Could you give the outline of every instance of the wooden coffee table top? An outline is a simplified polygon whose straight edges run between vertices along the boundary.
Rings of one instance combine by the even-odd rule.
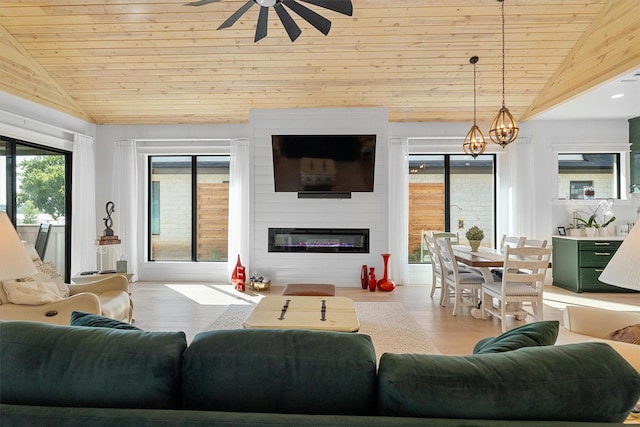
[[[355,332],[359,330],[360,325],[356,315],[355,309],[352,299],[342,297],[291,296],[268,296],[259,301],[254,310],[243,324],[243,328],[272,328],[305,329],[350,332]]]

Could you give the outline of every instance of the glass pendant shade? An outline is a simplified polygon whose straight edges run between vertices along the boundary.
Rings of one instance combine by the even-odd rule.
[[[509,111],[507,107],[503,105],[494,119],[489,132],[490,139],[494,142],[504,147],[508,144],[516,140],[519,132],[519,129],[515,120]]]
[[[463,145],[463,149],[466,154],[471,155],[474,159],[479,155],[483,154],[486,148],[486,142],[484,137],[481,131],[478,126],[474,122],[474,124],[469,131],[466,136]]]
[[[497,114],[492,123],[490,128],[489,135],[491,141],[502,146],[503,148],[510,143],[516,140],[519,130],[517,123],[508,109],[505,105],[505,25],[504,0],[496,0],[501,3],[502,25],[502,107]]]

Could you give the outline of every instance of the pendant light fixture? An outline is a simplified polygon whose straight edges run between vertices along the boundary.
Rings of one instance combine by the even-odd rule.
[[[518,135],[519,129],[515,120],[505,105],[505,25],[504,0],[496,0],[501,3],[502,23],[502,107],[492,122],[489,134],[490,138],[493,142],[502,146],[503,148],[510,143],[516,140]]]
[[[469,62],[474,65],[474,81],[473,85],[474,89],[474,105],[473,112],[474,116],[473,121],[473,125],[467,134],[463,143],[463,149],[466,154],[471,155],[474,159],[485,151],[486,147],[486,143],[483,135],[476,123],[476,64],[479,60],[478,56],[471,57]]]

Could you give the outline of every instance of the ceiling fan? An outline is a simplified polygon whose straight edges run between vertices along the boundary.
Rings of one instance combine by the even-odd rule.
[[[326,36],[329,32],[332,24],[329,20],[295,0],[249,0],[217,28],[217,30],[230,27],[248,10],[255,4],[260,5],[260,10],[256,28],[254,43],[267,36],[268,18],[269,8],[274,8],[289,37],[292,42],[296,40],[302,32],[285,7],[286,6]],[[353,9],[351,0],[299,0],[346,15],[351,16]],[[217,2],[221,0],[200,0],[185,4],[189,6],[200,6]]]

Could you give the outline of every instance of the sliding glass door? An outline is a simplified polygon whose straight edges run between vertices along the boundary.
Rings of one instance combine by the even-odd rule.
[[[229,156],[201,156],[182,155],[178,156],[150,156],[149,161],[149,261],[217,261],[224,262],[228,260],[229,161]]]
[[[43,249],[44,261],[52,262],[61,275],[69,281],[70,227],[68,221],[70,216],[71,160],[71,153],[35,144],[4,137],[0,137],[0,210],[5,211],[14,223],[22,240],[35,243],[40,224],[48,224],[50,228],[47,244]]]
[[[409,154],[409,246],[408,250],[410,263],[430,263],[422,235],[437,232],[450,232],[455,234],[457,243],[466,243],[465,232],[470,227],[476,225],[483,229],[486,235],[482,245],[494,247],[495,238],[495,155],[482,155],[473,160],[471,156],[442,154],[435,155],[427,154]]]

